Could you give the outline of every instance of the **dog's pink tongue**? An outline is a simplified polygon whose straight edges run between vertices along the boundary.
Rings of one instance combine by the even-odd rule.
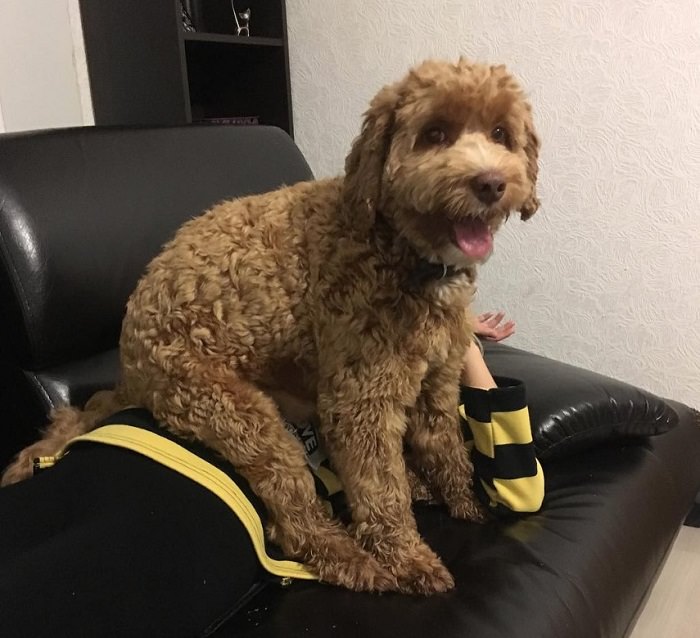
[[[456,243],[462,252],[468,257],[473,260],[479,260],[483,259],[489,255],[493,248],[493,236],[491,231],[487,224],[483,221],[478,219],[470,219],[461,221],[455,223],[454,227]]]

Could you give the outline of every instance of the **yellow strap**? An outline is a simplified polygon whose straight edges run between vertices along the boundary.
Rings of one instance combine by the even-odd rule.
[[[338,477],[329,469],[323,466],[320,466],[312,471],[321,481],[324,485],[327,491],[327,495],[330,497],[339,492],[343,491],[343,488]]]
[[[263,526],[258,513],[235,482],[225,473],[174,442],[148,430],[128,425],[110,424],[99,428],[69,441],[64,451],[76,442],[85,441],[100,443],[125,448],[143,455],[173,470],[194,481],[209,490],[230,507],[241,521],[248,532],[261,565],[269,572],[279,577],[312,580],[319,579],[303,564],[287,560],[275,560],[266,554]]]

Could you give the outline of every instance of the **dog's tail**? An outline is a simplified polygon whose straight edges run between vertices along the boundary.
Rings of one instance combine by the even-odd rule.
[[[35,458],[46,456],[54,456],[63,449],[69,440],[91,430],[102,420],[111,414],[127,407],[120,398],[117,391],[99,391],[90,398],[82,410],[74,407],[62,407],[55,409],[51,412],[49,425],[44,429],[40,440],[19,452],[15,458],[3,473],[0,482],[0,487],[16,483],[32,476]]]

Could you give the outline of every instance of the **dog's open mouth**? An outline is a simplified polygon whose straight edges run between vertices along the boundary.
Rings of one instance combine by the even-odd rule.
[[[489,256],[493,248],[493,233],[487,222],[478,218],[469,218],[454,222],[453,228],[454,240],[455,243],[465,256],[474,261],[479,261],[484,259]]]

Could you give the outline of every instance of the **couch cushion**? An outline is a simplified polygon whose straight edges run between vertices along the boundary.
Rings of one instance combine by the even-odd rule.
[[[442,507],[418,507],[419,527],[430,544],[441,555],[456,578],[456,590],[427,598],[389,594],[381,595],[358,594],[330,586],[297,582],[286,588],[273,583],[242,610],[215,636],[246,638],[314,638],[367,636],[373,638],[456,637],[501,638],[620,638],[625,635],[700,485],[700,428],[696,414],[678,404],[681,423],[671,431],[651,439],[626,439],[604,444],[579,455],[546,463],[547,493],[542,511],[514,522],[493,521],[481,526],[451,519]]]
[[[678,423],[678,415],[669,403],[649,392],[600,374],[500,344],[485,343],[485,358],[492,373],[501,376],[516,377],[525,383],[535,446],[541,460],[573,454],[599,443],[621,437],[656,435],[667,431]]]

